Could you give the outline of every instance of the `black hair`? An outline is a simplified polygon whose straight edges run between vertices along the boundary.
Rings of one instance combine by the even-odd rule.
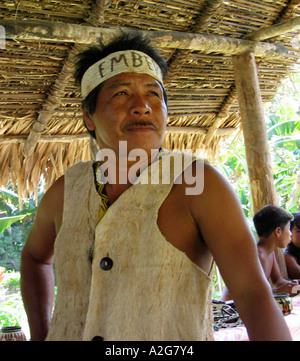
[[[265,237],[265,238],[269,237],[274,230],[279,227],[283,230],[290,221],[293,220],[293,215],[290,213],[279,207],[271,205],[268,205],[264,207],[254,215],[253,220],[256,231],[259,237]]]
[[[166,61],[155,48],[150,45],[150,39],[146,38],[139,34],[138,35],[128,34],[124,34],[105,46],[99,40],[99,45],[90,47],[77,55],[77,61],[75,67],[75,73],[74,75],[76,84],[80,86],[84,74],[88,68],[98,61],[114,52],[125,50],[135,50],[143,52],[152,58],[159,66],[164,77],[168,72],[167,62]],[[100,84],[90,92],[82,102],[82,103],[86,108],[89,114],[93,114],[96,108],[97,97],[101,88],[102,84]],[[96,140],[95,132],[88,129],[91,136]],[[167,105],[167,96],[164,88],[163,93],[165,102]]]
[[[295,226],[300,229],[300,212],[296,212],[298,213],[293,213],[294,218],[291,222],[290,226],[290,230],[293,230],[291,229]]]

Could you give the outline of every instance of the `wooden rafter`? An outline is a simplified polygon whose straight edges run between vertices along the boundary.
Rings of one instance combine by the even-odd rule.
[[[254,41],[262,41],[285,33],[294,31],[300,28],[300,18],[298,17],[291,20],[279,23],[250,33],[243,37],[243,39]],[[222,116],[225,112],[230,110],[231,107],[234,103],[237,97],[236,91],[233,86],[233,88],[223,103],[219,112],[214,120],[213,125],[210,129],[206,136],[204,140],[204,146],[208,147],[215,133],[215,132],[222,123]],[[287,6],[287,10],[298,5],[299,0],[294,1]],[[290,14],[290,11],[285,11],[284,14]],[[259,66],[259,64],[256,65]]]
[[[105,13],[108,9],[111,2],[111,0],[95,0],[93,5],[91,11],[89,11],[88,15],[85,19],[86,22],[94,26],[98,26],[104,23],[104,17]]]
[[[202,31],[205,25],[210,19],[213,15],[218,9],[223,2],[225,0],[207,0],[204,4],[201,10],[195,20],[194,24],[191,25],[187,31],[194,33]],[[184,55],[184,50],[180,49],[175,49],[170,59],[168,65],[171,72],[172,68],[176,67],[178,63]]]
[[[226,117],[231,107],[235,102],[237,98],[236,90],[234,86],[233,86],[229,92],[228,96],[227,96],[222,105],[218,113],[214,119],[212,125],[206,134],[205,138],[203,142],[204,146],[208,147],[213,138],[218,132],[223,121]]]
[[[300,29],[300,17],[296,17],[296,18],[284,22],[278,23],[267,28],[264,28],[250,33],[246,35],[243,39],[247,39],[255,41],[260,41],[264,40],[284,34],[289,32],[293,32],[299,29]]]
[[[33,152],[44,130],[54,111],[60,105],[60,96],[63,95],[65,87],[73,73],[73,66],[75,61],[75,57],[81,47],[80,45],[76,45],[71,48],[62,68],[54,84],[51,88],[48,96],[44,102],[36,120],[33,124],[29,134],[26,140],[22,151],[24,156],[30,156]],[[104,13],[112,0],[96,0],[91,10],[88,15],[87,21],[94,25],[99,25],[104,19]]]
[[[195,32],[200,32],[204,30],[206,25],[212,17],[218,10],[220,7],[224,2],[224,0],[207,0],[201,10],[195,22],[191,28],[190,31]]]
[[[30,156],[34,151],[36,145],[45,129],[48,122],[52,116],[54,111],[60,104],[60,98],[64,93],[64,89],[72,75],[73,70],[73,66],[76,54],[78,51],[78,46],[72,49],[64,63],[64,64],[54,83],[51,87],[46,100],[45,100],[36,120],[33,124],[29,134],[22,150],[24,156]]]
[[[189,30],[193,32],[201,32],[205,27],[205,26],[211,18],[218,10],[224,1],[225,0],[207,0],[205,3],[196,19],[195,23],[191,26]],[[205,146],[208,145],[215,134],[217,129],[220,125],[223,119],[228,113],[230,106],[228,106],[229,102],[234,102],[236,99],[236,97],[230,95],[226,97],[226,103],[221,108],[214,120],[213,124],[206,133],[206,135],[203,143]],[[182,59],[188,57],[188,51],[178,49],[174,51],[174,52],[169,63],[169,67],[171,74],[173,69],[175,69],[179,66]]]

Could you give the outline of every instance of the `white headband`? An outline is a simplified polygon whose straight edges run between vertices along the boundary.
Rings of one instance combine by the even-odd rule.
[[[128,73],[130,72],[144,74],[148,74],[163,84],[163,77],[161,69],[155,61],[149,56],[143,52],[132,50],[126,50],[113,53],[100,60],[87,69],[83,76],[81,84],[81,91],[84,98],[96,87],[108,79],[120,73]]]

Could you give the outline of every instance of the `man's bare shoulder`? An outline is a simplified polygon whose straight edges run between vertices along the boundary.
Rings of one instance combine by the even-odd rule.
[[[64,176],[61,176],[53,183],[45,193],[42,199],[38,209],[37,216],[36,220],[41,223],[47,221],[47,223],[53,223],[57,234],[60,228],[62,220],[63,207],[64,201]]]
[[[61,176],[53,183],[45,193],[43,197],[41,202],[41,206],[45,205],[53,207],[54,209],[59,206],[63,206],[64,192],[64,176]]]
[[[264,271],[267,278],[268,280],[271,275],[274,264],[275,261],[276,263],[275,253],[274,251],[270,253],[262,246],[260,245],[257,246],[258,255],[259,259]]]
[[[268,258],[268,255],[265,249],[263,249],[265,248],[259,245],[257,245],[257,249],[258,255],[261,261],[261,262],[265,262]]]
[[[216,168],[208,163],[204,160],[197,158],[187,167],[186,167],[183,173],[183,177],[180,179],[182,186],[185,190],[189,190],[184,194],[189,195],[202,195],[203,191],[212,187],[214,188],[218,182],[225,184],[227,184],[227,180],[223,176]]]
[[[64,177],[61,177],[56,180],[46,192],[43,197],[38,208],[33,226],[30,231],[25,245],[23,251],[24,255],[29,255],[39,262],[44,263],[51,263],[52,261],[55,240],[61,225],[64,193]]]
[[[192,163],[185,173],[185,186],[190,185],[195,187],[195,189],[201,189],[201,191],[197,193],[198,192],[191,193],[191,195],[200,196],[195,198],[201,198],[202,202],[207,196],[209,200],[213,197],[217,197],[219,199],[220,195],[224,192],[236,200],[237,196],[234,191],[232,187],[228,181],[219,170],[207,162],[198,158],[196,161]]]

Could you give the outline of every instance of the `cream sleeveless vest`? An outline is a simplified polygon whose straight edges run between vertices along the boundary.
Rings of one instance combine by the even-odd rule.
[[[65,177],[65,191],[63,223],[55,244],[55,268],[57,279],[57,293],[54,312],[47,340],[90,340],[96,336],[101,336],[104,340],[123,341],[173,341],[213,340],[213,326],[211,300],[211,278],[191,261],[186,255],[167,241],[158,228],[157,221],[159,208],[171,191],[174,181],[180,174],[171,167],[171,182],[165,179],[166,173],[160,179],[160,184],[144,184],[150,175],[159,172],[160,160],[144,171],[135,183],[112,204],[100,223],[96,225],[100,207],[100,197],[95,189],[92,162],[80,162],[68,170]],[[89,250],[94,245],[94,253],[92,265],[89,259]],[[182,157],[182,153],[176,153],[178,157]],[[162,157],[169,157],[172,152]]]

